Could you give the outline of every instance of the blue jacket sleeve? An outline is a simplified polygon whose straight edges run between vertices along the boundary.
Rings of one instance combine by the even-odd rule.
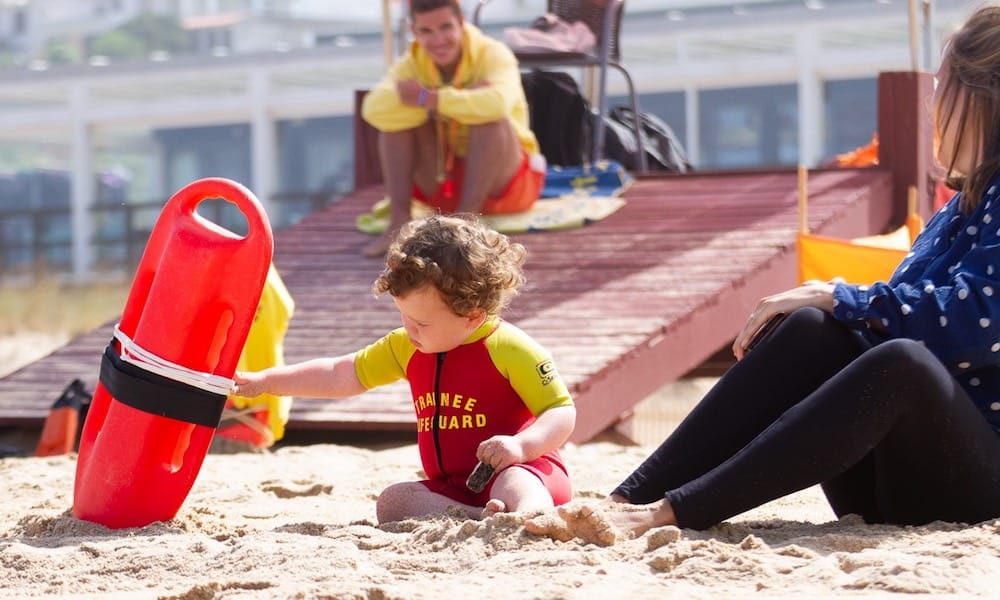
[[[922,341],[953,374],[1000,364],[1000,229],[1000,207],[994,185],[975,210],[967,217],[959,213],[957,196],[933,218],[888,283],[879,282],[870,286],[837,284],[834,291],[834,317],[862,331],[873,341],[895,338],[907,338]]]

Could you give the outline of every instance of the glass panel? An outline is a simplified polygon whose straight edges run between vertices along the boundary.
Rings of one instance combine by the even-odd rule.
[[[779,85],[756,87],[706,90],[699,93],[700,110],[701,166],[711,168],[753,168],[796,164],[798,155],[797,121],[798,115],[796,85]]]
[[[130,271],[137,264],[156,218],[168,194],[163,181],[164,154],[162,145],[155,139],[152,129],[140,126],[126,127],[105,126],[94,130],[94,160],[98,184],[93,209],[94,269],[100,271]]]
[[[68,271],[71,266],[72,236],[70,209],[70,174],[68,169],[70,153],[68,141],[62,138],[63,133],[38,131],[33,137],[0,139],[0,272],[4,275],[13,275],[30,271],[37,268],[44,272],[59,273]]]
[[[827,81],[824,87],[825,126],[824,137],[824,155],[831,160],[835,155],[847,152],[869,143],[877,129],[877,80],[874,78]]]
[[[276,229],[296,222],[305,215],[353,189],[353,118],[349,116],[333,117],[280,121],[278,125],[279,181],[273,204],[272,224]]]

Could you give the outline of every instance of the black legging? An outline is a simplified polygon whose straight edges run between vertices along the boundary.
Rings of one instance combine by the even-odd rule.
[[[1000,439],[961,387],[940,362],[918,341],[896,339],[873,347],[822,310],[808,308],[795,311],[764,342],[731,368],[665,441],[614,491],[638,505],[668,499],[681,527],[703,529],[766,502],[819,483],[837,516],[855,512],[871,523],[922,524],[937,520],[973,523],[1000,516]]]

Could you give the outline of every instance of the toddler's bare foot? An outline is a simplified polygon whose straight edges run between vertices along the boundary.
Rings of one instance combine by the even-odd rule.
[[[498,499],[490,499],[482,510],[481,518],[485,519],[500,513],[507,513],[507,508],[505,503]]]
[[[625,539],[625,535],[618,531],[613,521],[605,513],[587,505],[558,507],[556,516],[548,512],[528,520],[525,524],[525,530],[532,534],[551,538],[561,541],[568,541],[574,538],[578,538],[585,542],[603,546],[611,545],[620,539]]]

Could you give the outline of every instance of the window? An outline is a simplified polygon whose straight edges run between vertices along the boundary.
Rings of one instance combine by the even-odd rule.
[[[875,78],[827,81],[824,86],[825,129],[824,134],[824,154],[827,159],[832,159],[835,155],[844,153],[869,143],[877,128],[877,82]]]
[[[777,85],[757,87],[704,90],[699,93],[701,161],[699,166],[711,168],[754,168],[796,164],[798,157],[798,110],[796,85]]]
[[[279,187],[274,204],[276,214],[272,220],[277,228],[296,222],[309,212],[353,188],[353,117],[342,116],[282,121],[278,123],[279,171],[278,175]]]
[[[26,10],[22,9],[14,11],[12,21],[12,33],[15,35],[22,35],[26,33],[28,28],[28,19]]]

